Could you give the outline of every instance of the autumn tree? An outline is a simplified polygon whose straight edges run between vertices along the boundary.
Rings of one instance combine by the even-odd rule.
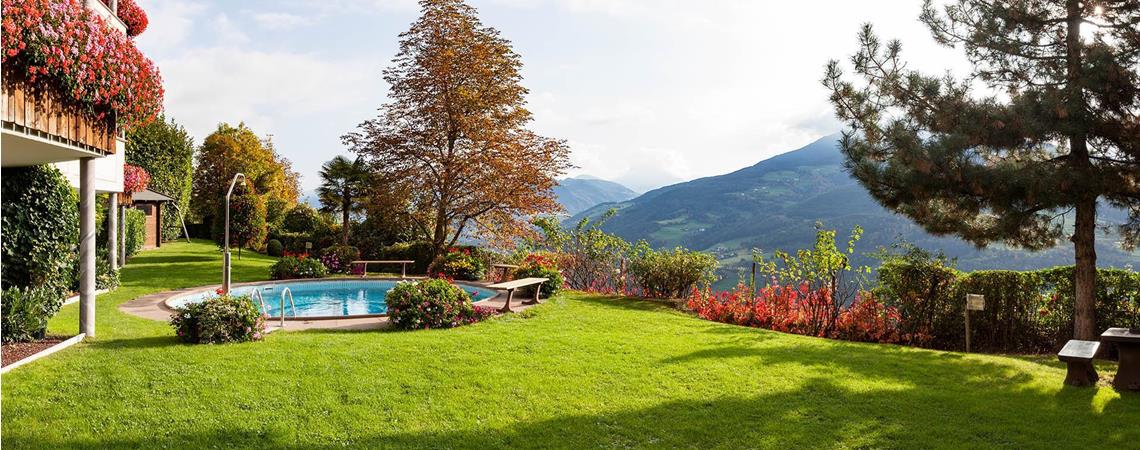
[[[351,160],[343,156],[338,155],[323,165],[319,173],[322,181],[317,191],[322,207],[322,211],[330,213],[340,213],[342,218],[342,244],[348,245],[351,226],[351,214],[363,209],[366,198],[370,175],[361,159]]]
[[[290,206],[297,203],[299,192],[299,174],[292,170],[290,161],[276,152],[270,140],[260,138],[250,129],[243,124],[234,127],[224,123],[204,140],[198,151],[192,186],[192,204],[197,215],[208,220],[217,215],[224,202],[224,197],[235,174],[240,173],[244,174],[265,203]]]
[[[384,105],[378,118],[364,122],[357,130],[342,137],[345,143],[366,160],[379,183],[392,188],[385,191],[407,196],[402,212],[433,245],[434,255],[472,229],[487,239],[512,237],[528,230],[526,217],[559,210],[552,192],[557,177],[569,169],[569,150],[564,141],[539,136],[526,128],[533,116],[525,107],[526,90],[521,84],[521,59],[497,30],[481,24],[474,9],[460,0],[422,0],[422,16],[401,36],[400,49],[391,66],[384,73],[384,79],[390,86],[390,102]]]
[[[979,246],[1000,242],[1033,250],[1050,248],[1068,232],[1075,249],[1075,336],[1080,339],[1095,339],[1096,226],[1098,202],[1131,211],[1126,223],[1117,223],[1127,245],[1133,248],[1140,233],[1140,93],[1140,3],[1133,1],[1048,0],[1000,2],[981,0],[958,0],[940,9],[927,0],[920,18],[940,44],[963,50],[974,68],[968,79],[927,75],[907,68],[901,57],[902,45],[896,40],[883,45],[868,24],[859,36],[860,49],[851,59],[856,81],[846,79],[837,61],[829,63],[824,81],[838,116],[852,127],[840,141],[850,171],[882,205],[904,214],[934,234],[954,234]],[[1073,225],[1065,223],[1075,210]]]

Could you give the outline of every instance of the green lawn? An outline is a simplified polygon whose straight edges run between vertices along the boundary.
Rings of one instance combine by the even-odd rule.
[[[937,352],[893,346],[846,343],[710,323],[650,302],[569,294],[527,312],[453,330],[402,332],[296,332],[271,334],[261,343],[199,347],[179,344],[167,325],[122,314],[114,306],[148,292],[219,282],[220,258],[212,243],[172,244],[134,258],[123,273],[124,288],[99,298],[97,338],[3,376],[3,440],[5,447],[396,447],[812,447],[1136,447],[1140,441],[1140,394],[1121,395],[1108,388],[1062,388],[1063,369],[1046,358],[1017,358]],[[271,259],[247,253],[234,269],[236,282],[265,278]],[[76,331],[77,306],[68,306],[52,324],[54,332]]]

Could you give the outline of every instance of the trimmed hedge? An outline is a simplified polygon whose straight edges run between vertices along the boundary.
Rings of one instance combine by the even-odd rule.
[[[375,259],[382,260],[412,260],[416,262],[409,266],[409,274],[415,274],[419,275],[426,274],[432,261],[432,243],[424,241],[416,241],[412,242],[398,243],[383,248],[377,254]]]
[[[966,294],[983,294],[986,300],[985,311],[971,311],[972,347],[981,352],[1016,352],[1035,353],[1056,351],[1073,335],[1075,295],[1073,266],[1068,266],[1024,272],[1010,271],[980,271],[964,273],[937,262],[887,261],[878,270],[879,285],[874,292],[901,312],[904,341],[909,344],[941,349],[964,350],[964,314]],[[1118,326],[1128,326],[1137,319],[1128,311],[1128,304],[1140,308],[1140,273],[1118,269],[1099,269],[1098,273],[1096,298],[1097,330]]]
[[[146,214],[141,210],[132,208],[128,208],[125,214],[125,218],[123,226],[125,227],[125,242],[127,257],[137,254],[144,246],[146,238]]]

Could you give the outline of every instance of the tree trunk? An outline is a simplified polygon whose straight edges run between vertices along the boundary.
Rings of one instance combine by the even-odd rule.
[[[1087,340],[1096,340],[1097,334],[1095,316],[1095,286],[1097,273],[1095,243],[1096,203],[1096,198],[1081,201],[1077,206],[1075,230],[1072,240],[1075,248],[1075,268],[1074,272],[1076,296],[1074,317],[1075,321],[1074,335],[1076,339]]]
[[[342,206],[342,221],[343,235],[342,237],[343,245],[349,245],[350,222],[350,212],[351,202],[346,200]]]

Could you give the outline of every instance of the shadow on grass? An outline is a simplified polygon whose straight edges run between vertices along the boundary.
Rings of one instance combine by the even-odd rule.
[[[218,446],[303,449],[347,446],[361,448],[612,448],[616,447],[707,448],[935,447],[945,445],[965,447],[993,446],[1074,448],[1092,445],[1109,448],[1131,446],[1140,440],[1140,428],[1119,422],[1126,414],[1134,417],[1140,410],[1134,399],[1127,398],[1109,402],[1102,414],[1089,409],[1091,390],[1063,390],[1056,396],[1008,386],[951,398],[929,389],[851,390],[820,377],[807,380],[797,388],[750,396],[663,402],[650,407],[589,414],[564,411],[530,410],[522,414],[552,418],[516,422],[504,426],[470,425],[444,431],[403,431],[406,427],[398,424],[392,432],[362,431],[360,423],[350,424],[316,416],[305,419],[310,427],[336,429],[335,433],[309,432],[284,425],[242,424],[240,420],[200,425],[205,431],[158,433],[134,440],[110,435],[98,442],[80,441],[27,442],[18,434],[5,436],[12,445],[72,448],[93,446],[120,448],[168,446],[201,448]],[[433,422],[414,425],[436,429],[451,429],[453,424]],[[463,411],[446,412],[446,417],[466,417]],[[386,423],[378,416],[373,424]],[[1024,420],[1028,413],[1036,419]]]
[[[135,338],[103,340],[97,340],[92,342],[91,346],[107,349],[130,349],[153,348],[161,348],[174,346],[185,345],[172,334],[168,336],[155,336],[139,338]]]

